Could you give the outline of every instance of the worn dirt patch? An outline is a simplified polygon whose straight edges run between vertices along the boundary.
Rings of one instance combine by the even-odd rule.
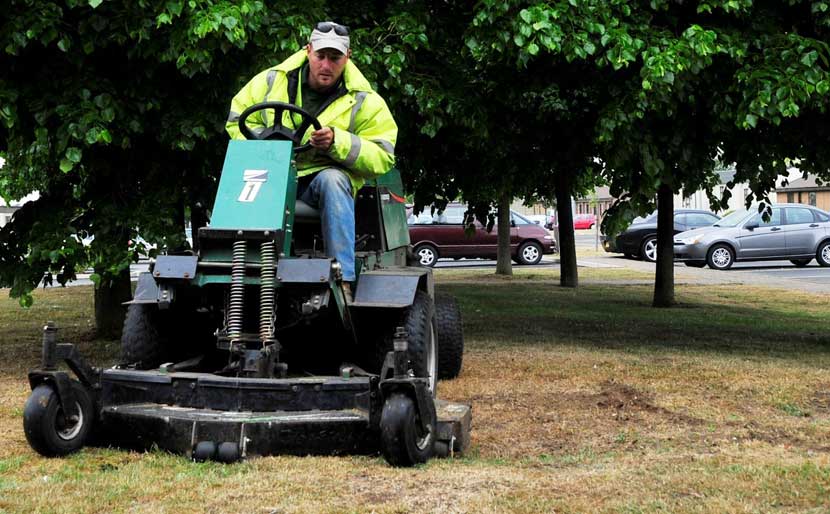
[[[611,380],[601,383],[601,392],[595,396],[597,406],[608,409],[613,409],[617,411],[617,417],[620,421],[624,421],[637,412],[645,412],[665,417],[668,421],[690,425],[701,425],[703,420],[654,405],[654,400],[652,396],[631,386]]]

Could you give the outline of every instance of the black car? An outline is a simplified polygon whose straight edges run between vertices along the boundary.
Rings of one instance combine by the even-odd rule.
[[[656,259],[657,219],[657,211],[644,218],[636,218],[625,231],[613,238],[603,236],[602,246],[606,252],[617,253],[623,253],[626,257],[633,258],[639,257],[653,263]],[[677,209],[674,213],[674,234],[701,227],[712,225],[720,219],[717,215],[705,210]]]

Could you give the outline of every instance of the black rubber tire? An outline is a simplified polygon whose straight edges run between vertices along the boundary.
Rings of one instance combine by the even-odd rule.
[[[709,250],[707,254],[707,262],[710,268],[720,270],[727,270],[731,268],[734,263],[735,257],[734,251],[726,244],[714,244]],[[725,262],[717,257],[721,255],[728,258]],[[724,251],[727,253],[722,253]]]
[[[808,265],[812,260],[813,259],[791,259],[790,262],[797,267],[804,267]]]
[[[430,389],[434,398],[437,382],[438,356],[434,322],[434,307],[432,299],[426,292],[417,291],[411,306],[402,310],[399,317],[394,317],[377,326],[380,331],[368,336],[374,343],[374,347],[370,350],[368,371],[375,373],[380,373],[387,353],[393,350],[393,340],[396,327],[402,326],[406,329],[408,336],[408,351],[410,363],[415,376],[429,378],[431,385]]]
[[[414,465],[424,463],[433,456],[434,451],[437,422],[434,417],[430,421],[431,430],[425,433],[421,429],[414,402],[409,396],[401,393],[394,393],[385,401],[381,416],[380,425],[382,454],[390,465],[400,467],[410,467]]]
[[[437,261],[440,257],[439,253],[436,248],[432,245],[424,243],[416,246],[413,251],[415,255],[417,264],[426,267],[434,267]]]
[[[702,268],[706,266],[706,261],[685,261],[684,264],[689,267],[698,268]]]
[[[543,252],[542,247],[539,243],[532,241],[526,241],[517,249],[517,258],[520,264],[525,265],[533,265],[537,264],[542,260]]]
[[[645,238],[641,244],[640,251],[640,257],[644,260],[652,263],[656,262],[656,243],[657,239],[656,236],[650,236]],[[653,242],[655,246],[654,258],[649,257],[647,250]]]
[[[85,387],[78,382],[73,380],[71,386],[79,410],[73,425],[64,427],[63,411],[56,391],[52,385],[42,384],[36,387],[24,405],[23,422],[25,436],[32,448],[40,454],[47,457],[62,456],[76,451],[83,447],[90,434],[94,421],[94,404],[91,396]]]
[[[825,241],[819,244],[816,255],[816,259],[820,266],[825,267],[830,267],[830,241]]]
[[[435,310],[434,319],[437,341],[438,363],[438,379],[452,379],[457,377],[460,373],[462,366],[464,348],[463,331],[461,313],[455,298],[447,294],[437,293],[434,300]]]
[[[167,320],[169,312],[161,312],[155,304],[129,304],[122,332],[121,344],[122,352],[122,362],[129,364],[135,364],[138,369],[152,369],[171,359],[171,342],[169,338],[172,328]]]
[[[215,442],[211,441],[199,441],[197,444],[192,453],[192,459],[196,462],[202,462],[214,459],[217,454],[217,446]]]

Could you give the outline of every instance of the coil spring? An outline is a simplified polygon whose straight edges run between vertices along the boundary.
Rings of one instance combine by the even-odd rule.
[[[236,342],[241,337],[243,326],[244,298],[244,285],[246,253],[246,241],[237,241],[233,243],[232,256],[230,302],[228,313],[228,335],[232,342]]]
[[[274,329],[276,285],[275,277],[276,275],[276,250],[274,242],[264,242],[261,246],[261,277],[260,300],[260,337],[264,346],[274,341]]]

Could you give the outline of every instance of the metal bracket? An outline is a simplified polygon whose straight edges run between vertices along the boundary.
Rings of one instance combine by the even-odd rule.
[[[426,420],[431,419],[435,419],[435,404],[428,387],[427,379],[421,378],[393,378],[380,381],[380,389],[384,399],[388,398],[393,392],[400,392],[407,394],[415,400],[415,405],[418,411],[421,428],[426,431],[430,429],[435,430],[437,427],[430,427]],[[422,415],[426,412],[427,416]]]
[[[152,275],[158,279],[182,279],[189,280],[195,277],[198,259],[198,256],[182,255],[160,255],[157,259],[154,265]]]
[[[175,288],[172,284],[164,283],[160,283],[158,290],[157,302],[159,309],[166,309],[170,307],[175,298]]]

